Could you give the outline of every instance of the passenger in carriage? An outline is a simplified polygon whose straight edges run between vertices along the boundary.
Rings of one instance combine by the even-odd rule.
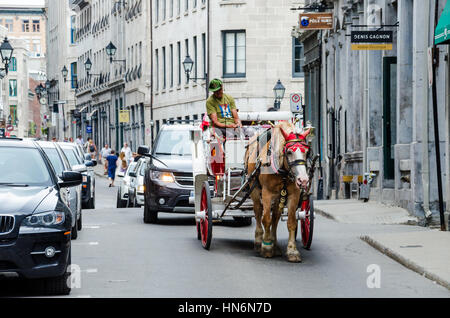
[[[239,137],[240,132],[238,128],[242,128],[242,125],[234,99],[234,98],[229,95],[223,93],[223,82],[219,79],[213,79],[209,86],[209,90],[214,93],[206,102],[207,113],[212,122],[212,125],[215,129],[215,133],[222,138],[226,136],[228,138]]]

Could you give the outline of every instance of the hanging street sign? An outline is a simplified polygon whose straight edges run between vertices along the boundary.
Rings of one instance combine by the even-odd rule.
[[[393,50],[393,31],[352,31],[351,36],[352,50]]]
[[[130,111],[128,110],[121,110],[119,116],[119,123],[129,123],[130,121]]]
[[[352,31],[351,36],[352,50],[393,50],[393,31]]]
[[[86,133],[88,134],[92,134],[92,126],[86,126]]]
[[[326,30],[333,29],[333,13],[304,13],[300,14],[300,29],[307,30]]]

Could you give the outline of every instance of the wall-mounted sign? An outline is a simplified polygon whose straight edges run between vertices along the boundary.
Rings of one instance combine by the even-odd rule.
[[[86,126],[86,133],[88,134],[92,134],[92,126]]]
[[[393,50],[393,31],[352,31],[351,36],[352,50]]]
[[[393,31],[352,31],[351,34],[351,43],[393,43]]]
[[[297,93],[293,94],[292,93],[290,97],[291,111],[294,113],[298,113],[302,111],[303,99],[301,94]]]
[[[121,110],[119,116],[119,123],[129,123],[130,121],[130,111],[128,110]]]
[[[334,22],[333,21],[333,13],[303,13],[301,14],[300,15],[300,29],[313,30],[324,30],[333,29]]]

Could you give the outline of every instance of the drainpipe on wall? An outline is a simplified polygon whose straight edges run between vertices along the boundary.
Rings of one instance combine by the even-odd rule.
[[[430,218],[432,216],[432,212],[430,210],[430,199],[429,190],[430,186],[429,163],[429,137],[428,132],[429,128],[428,121],[428,116],[429,106],[428,108],[429,100],[429,95],[428,87],[424,83],[423,89],[423,93],[425,97],[424,110],[424,117],[426,117],[425,122],[422,127],[422,172],[423,194],[424,197],[423,202],[423,207],[426,219]],[[427,5],[423,14],[424,17],[429,17],[430,11],[429,5]],[[425,39],[428,46],[429,41],[429,38]]]

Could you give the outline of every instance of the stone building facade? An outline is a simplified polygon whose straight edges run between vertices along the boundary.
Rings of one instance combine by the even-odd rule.
[[[150,87],[150,19],[149,15],[150,5],[148,1],[140,0],[132,0],[125,2],[71,0],[71,8],[76,12],[74,31],[73,29],[76,44],[78,87],[75,92],[77,104],[76,132],[85,138],[92,137],[97,145],[110,144],[112,148],[119,150],[126,141],[135,152],[140,144],[150,144],[151,136],[150,112],[149,108],[151,100]],[[116,47],[117,51],[111,63],[106,48],[110,42]],[[84,65],[88,59],[92,62],[92,68],[89,77]],[[129,117],[129,121],[122,122],[119,115],[125,111]]]
[[[371,199],[404,207],[413,214],[421,218],[432,213],[435,220],[439,219],[435,145],[431,88],[429,87],[428,50],[434,44],[435,18],[435,1],[399,0],[357,0],[321,1],[334,15],[334,29],[324,31],[298,31],[293,32],[305,44],[305,50],[312,46],[316,47],[316,58],[306,56],[307,85],[315,83],[313,92],[307,92],[307,112],[315,113],[314,122],[322,128],[316,146],[321,152],[324,199],[357,197],[360,178],[364,173],[372,173],[376,175],[371,191]],[[438,115],[444,197],[449,208],[449,106],[449,46],[441,46],[439,53],[439,65],[437,69]],[[392,50],[364,51],[351,50],[350,31],[379,30],[383,24],[385,30],[393,30],[394,38]],[[439,16],[447,1],[439,1]],[[319,1],[307,1],[306,6],[317,4]]]
[[[281,110],[288,110],[290,93],[304,93],[304,80],[301,68],[303,54],[300,46],[291,35],[292,28],[298,21],[298,15],[290,8],[300,5],[303,1],[242,0],[238,1],[176,0],[152,0],[153,20],[153,84],[154,92],[153,117],[156,133],[163,124],[171,119],[201,119],[206,110],[205,101],[207,94],[207,81],[216,78],[223,79],[226,93],[234,96],[238,108],[242,111],[266,111],[274,106],[274,96],[273,89],[279,79],[286,88],[286,96],[282,103]],[[190,77],[199,79],[188,81],[182,64],[188,54],[195,63]]]

